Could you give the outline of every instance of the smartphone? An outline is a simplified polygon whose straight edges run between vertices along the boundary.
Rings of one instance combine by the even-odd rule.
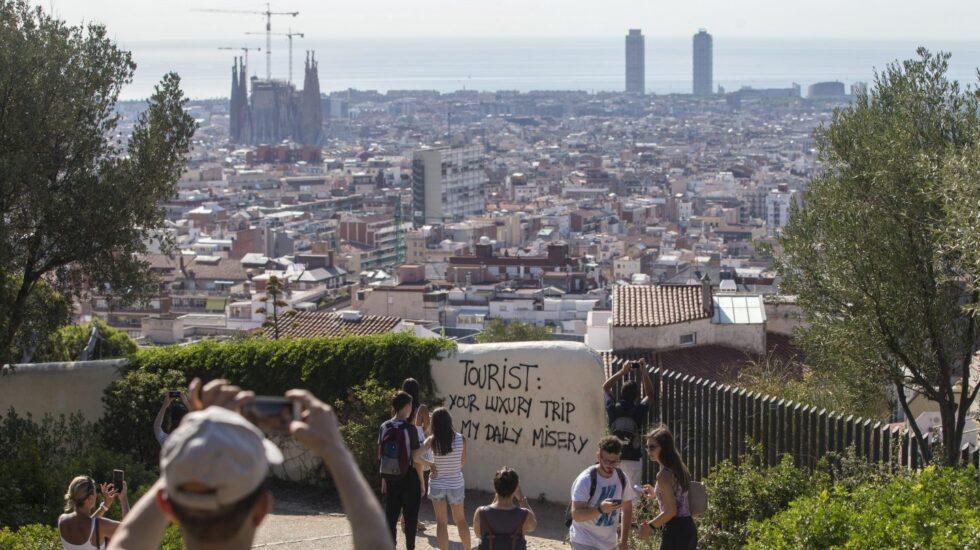
[[[113,472],[113,479],[112,483],[114,488],[116,492],[121,492],[123,488],[124,478],[124,470],[114,469]]]
[[[632,369],[638,369],[641,367],[641,363],[639,362],[633,362],[631,366]]]
[[[610,499],[610,501],[614,504],[618,505],[622,503],[622,500],[620,499]]]
[[[644,490],[643,486],[638,484],[633,484],[632,488],[636,493],[643,494]]]
[[[169,391],[167,395],[171,398],[180,398],[181,396],[181,392],[179,391]]]
[[[257,396],[243,407],[242,414],[247,419],[266,433],[275,434],[289,433],[289,424],[294,420],[300,420],[301,406],[299,402],[290,400],[283,397],[269,396]]]

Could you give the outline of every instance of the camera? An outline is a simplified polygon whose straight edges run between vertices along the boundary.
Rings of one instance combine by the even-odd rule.
[[[267,396],[257,396],[242,407],[242,415],[264,432],[272,434],[279,434],[288,433],[290,423],[294,420],[299,420],[301,416],[301,406],[299,402],[290,400],[283,397]]]

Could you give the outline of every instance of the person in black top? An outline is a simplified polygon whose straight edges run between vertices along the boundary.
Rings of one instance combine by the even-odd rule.
[[[603,388],[605,399],[605,406],[611,433],[623,441],[620,469],[625,473],[631,484],[641,484],[643,450],[640,445],[643,428],[649,409],[649,396],[653,394],[653,385],[647,365],[644,361],[630,361],[623,364],[622,368],[605,381]],[[620,390],[620,400],[615,400],[613,393],[615,386],[630,373],[632,379],[624,382]],[[636,379],[642,380],[645,397],[639,400],[639,386]]]
[[[418,523],[418,517],[422,493],[422,487],[414,464],[422,455],[417,429],[407,421],[412,412],[413,399],[407,392],[399,391],[392,397],[391,404],[394,416],[379,427],[379,450],[386,430],[395,428],[403,430],[408,439],[410,464],[398,478],[388,476],[382,479],[382,492],[385,496],[385,515],[392,541],[396,541],[396,534],[399,515],[405,516],[404,528],[407,550],[414,550]]]

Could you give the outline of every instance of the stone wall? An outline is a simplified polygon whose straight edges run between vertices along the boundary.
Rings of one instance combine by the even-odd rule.
[[[12,406],[21,417],[29,413],[37,419],[47,413],[54,415],[81,412],[88,421],[96,421],[103,416],[103,391],[119,374],[119,369],[126,364],[126,359],[113,359],[96,361],[15,365],[3,369],[3,374],[0,378],[0,412],[4,413]]]
[[[494,472],[506,465],[518,471],[524,493],[530,498],[543,497],[554,502],[569,502],[571,482],[585,468],[595,462],[597,441],[606,433],[601,387],[604,380],[601,361],[598,355],[583,344],[567,342],[525,342],[521,343],[459,345],[457,351],[432,363],[432,374],[438,394],[452,415],[455,429],[465,436],[467,443],[467,461],[464,472],[467,487],[491,491]]]

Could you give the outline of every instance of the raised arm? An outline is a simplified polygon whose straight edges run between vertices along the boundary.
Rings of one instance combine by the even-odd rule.
[[[616,384],[621,378],[627,374],[630,369],[628,367],[628,363],[624,363],[620,370],[609,377],[604,383],[602,388],[605,393],[611,393]]]
[[[123,549],[128,550],[155,550],[159,548],[161,539],[169,521],[157,504],[156,500],[159,493],[164,490],[164,482],[159,478],[132,508],[118,527],[114,527],[115,533],[110,540],[109,550]]]
[[[162,427],[165,413],[171,403],[172,399],[168,394],[165,398],[154,420],[153,427],[153,434],[155,439],[157,438],[159,433],[162,432]]]
[[[332,408],[319,400],[306,390],[291,390],[285,395],[290,399],[300,402],[304,406],[303,421],[292,421],[290,431],[299,442],[320,456],[335,482],[344,511],[351,525],[354,548],[361,550],[394,550],[381,507],[358,468],[350,452],[343,443],[336,415]]]
[[[534,511],[530,508],[528,500],[524,495],[519,485],[514,495],[519,506],[527,510],[528,512],[522,527],[522,532],[525,534],[532,532],[537,528],[537,520]]]
[[[649,402],[654,392],[653,382],[649,371],[649,367],[645,361],[642,361],[640,369],[642,373],[642,381],[644,396],[641,402],[645,404]]]

